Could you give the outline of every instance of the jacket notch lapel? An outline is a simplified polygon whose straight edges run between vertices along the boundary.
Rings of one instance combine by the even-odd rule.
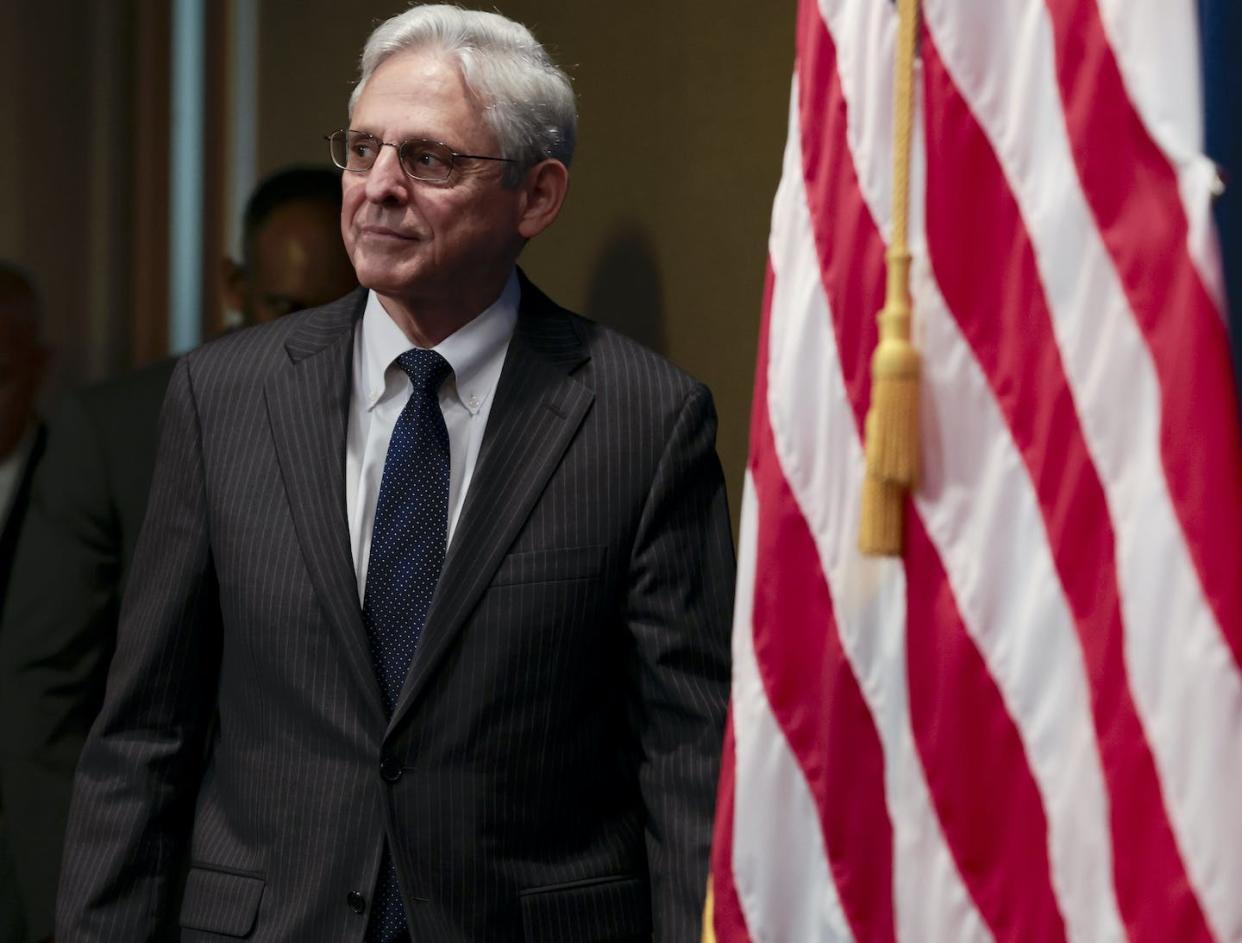
[[[383,712],[362,620],[347,521],[344,474],[346,437],[352,367],[353,327],[366,293],[327,306],[318,317],[307,318],[285,345],[291,361],[268,379],[265,390],[269,419],[297,537],[311,578],[330,624],[338,633],[348,661],[372,713],[382,722]]]
[[[531,512],[594,401],[594,392],[570,375],[587,357],[569,315],[556,307],[523,279],[522,311],[500,376],[479,459],[456,533],[453,537],[420,641],[389,726],[390,732],[424,687],[491,580],[494,573]]]

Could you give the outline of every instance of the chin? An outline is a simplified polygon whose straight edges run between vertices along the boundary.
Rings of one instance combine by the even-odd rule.
[[[378,259],[359,259],[354,266],[359,283],[367,288],[383,294],[393,295],[400,294],[407,288],[411,278],[405,273],[398,275],[396,271],[397,265]]]

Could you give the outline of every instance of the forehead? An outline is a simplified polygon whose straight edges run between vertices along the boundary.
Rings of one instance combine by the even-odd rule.
[[[251,253],[247,258],[247,277],[251,290],[264,295],[279,295],[295,300],[299,306],[323,303],[344,294],[356,285],[356,279],[341,237],[338,210],[328,202],[293,202],[275,210],[256,235]]]
[[[351,127],[385,135],[424,136],[442,140],[449,136],[474,135],[483,130],[482,114],[477,102],[469,92],[455,63],[443,53],[433,49],[396,53],[382,63],[367,82],[355,106],[350,122]]]
[[[298,199],[289,201],[275,208],[258,226],[253,236],[253,251],[261,259],[285,255],[301,246],[326,244],[331,245],[340,239],[339,228],[339,209],[327,200]]]
[[[6,363],[19,362],[23,360],[39,347],[37,333],[32,322],[21,316],[5,312],[0,312],[0,360]]]

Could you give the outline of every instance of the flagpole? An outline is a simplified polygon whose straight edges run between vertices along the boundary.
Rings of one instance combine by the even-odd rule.
[[[906,493],[916,486],[919,472],[918,391],[920,369],[918,352],[911,343],[911,304],[909,290],[910,253],[908,247],[910,156],[914,106],[913,72],[919,12],[918,0],[898,0],[899,19],[894,89],[893,223],[887,258],[886,304],[877,315],[880,339],[872,358],[872,397],[865,424],[866,472],[864,480],[859,540],[861,552],[873,555],[901,555],[903,546],[903,512]]]

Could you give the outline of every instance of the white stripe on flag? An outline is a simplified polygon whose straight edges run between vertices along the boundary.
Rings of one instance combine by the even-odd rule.
[[[1180,193],[1190,225],[1187,241],[1196,266],[1223,317],[1225,292],[1218,245],[1211,215],[1211,192],[1216,176],[1215,164],[1204,155],[1204,113],[1197,3],[1193,0],[1097,0],[1101,17],[1129,95],[1149,132],[1177,167]]]
[[[845,388],[820,275],[796,138],[798,116],[796,84],[791,107],[791,139],[774,208],[770,251],[775,277],[769,328],[768,403],[777,450],[789,484],[812,531],[832,597],[842,644],[872,715],[884,749],[886,798],[894,833],[894,893],[898,936],[905,941],[940,940],[981,943],[992,940],[966,891],[938,824],[913,740],[906,691],[904,571],[899,561],[868,560],[857,554],[856,543],[863,466],[862,451]]]
[[[1117,541],[1117,566],[1125,624],[1127,667],[1133,692],[1163,784],[1165,799],[1188,871],[1220,940],[1242,938],[1242,859],[1236,849],[1242,813],[1237,811],[1237,784],[1242,781],[1242,682],[1205,599],[1167,491],[1160,444],[1161,390],[1152,362],[1080,188],[1060,109],[1051,33],[1042,0],[925,0],[926,24],[953,78],[996,150],[1030,234],[1083,433],[1104,488]]]
[[[1108,802],[1094,744],[1088,691],[1077,636],[1048,551],[1042,517],[1024,467],[980,369],[947,310],[927,268],[922,228],[922,126],[915,122],[911,236],[916,258],[915,305],[920,347],[924,349],[923,420],[925,477],[917,505],[946,571],[965,624],[998,687],[1021,736],[1048,818],[1052,879],[1072,940],[1099,941],[1124,938],[1112,888],[1112,860],[1107,819]],[[891,206],[891,176],[886,148],[859,149],[855,142],[878,127],[891,127],[891,82],[877,82],[874,62],[891,62],[891,35],[881,50],[848,39],[879,34],[865,18],[893,20],[881,3],[819,0],[834,15],[828,26],[839,42],[842,84],[849,105],[851,146],[865,197],[874,214]],[[879,228],[886,232],[891,222],[882,217]]]
[[[780,943],[793,940],[850,943],[852,938],[829,870],[815,803],[801,770],[769,705],[756,661],[751,628],[755,583],[757,521],[760,510],[749,471],[744,482],[733,639],[733,680],[732,697],[736,763],[733,838],[733,874],[738,897],[754,943]]]
[[[871,0],[817,0],[821,17],[836,46],[838,72],[849,107],[847,113],[847,138],[859,186],[873,218],[886,242],[890,239],[893,157],[893,63],[896,52],[897,18],[893,4]]]
[[[1089,691],[1075,627],[1045,540],[1045,524],[1026,471],[986,381],[931,278],[924,259],[914,269],[913,283],[924,369],[921,409],[924,474],[916,504],[947,572],[965,624],[1017,725],[1048,821],[1051,876],[1070,940],[1092,943],[1126,939],[1115,900],[1108,800],[1093,732]]]

